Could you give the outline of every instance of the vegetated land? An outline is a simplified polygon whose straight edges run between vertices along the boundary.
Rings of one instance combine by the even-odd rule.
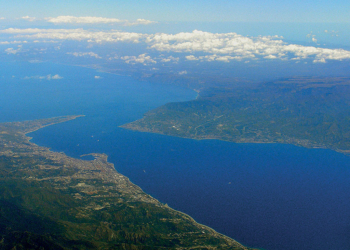
[[[181,103],[170,103],[146,113],[143,119],[121,126],[128,129],[196,139],[218,139],[240,143],[286,143],[308,147],[319,147],[332,149],[344,153],[350,153],[350,79],[341,77],[321,78],[294,77],[271,82],[262,83],[254,86],[238,87],[213,87],[202,90],[199,97],[195,100]]]
[[[237,242],[216,232],[210,228],[195,222],[191,217],[170,208],[145,193],[141,189],[115,170],[113,164],[107,162],[107,156],[103,154],[91,154],[95,159],[91,161],[71,158],[62,153],[52,152],[47,148],[40,147],[30,142],[25,134],[45,126],[74,119],[79,116],[69,116],[42,120],[0,124],[0,249],[181,249],[248,249]]]

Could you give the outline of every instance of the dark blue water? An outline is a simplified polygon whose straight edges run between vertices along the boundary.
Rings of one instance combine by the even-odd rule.
[[[72,121],[47,127],[30,134],[36,144],[50,147],[56,151],[63,151],[70,156],[77,157],[83,154],[95,152],[107,153],[118,171],[127,176],[145,191],[169,206],[189,214],[199,222],[207,225],[247,245],[273,250],[284,250],[307,249],[315,250],[330,249],[339,250],[350,249],[350,157],[329,150],[301,148],[289,145],[273,144],[237,144],[213,140],[199,141],[125,130],[118,126],[142,117],[146,111],[168,102],[189,100],[195,98],[196,92],[181,88],[136,81],[129,77],[106,74],[89,69],[50,64],[32,64],[20,62],[0,63],[0,121],[11,121],[44,118],[62,115],[83,114],[87,116]],[[64,79],[56,80],[22,79],[26,76],[44,75],[59,74]],[[102,79],[94,79],[94,75],[99,75]]]

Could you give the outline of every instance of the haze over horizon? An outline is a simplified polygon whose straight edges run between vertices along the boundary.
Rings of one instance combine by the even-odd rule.
[[[124,3],[108,1],[103,1],[98,4],[93,1],[69,3],[52,1],[48,6],[36,0],[29,4],[24,1],[18,1],[5,4],[0,16],[0,53],[13,59],[18,58],[32,62],[50,60],[54,62],[65,62],[99,68],[109,71],[117,69],[125,72],[134,71],[137,66],[137,73],[150,74],[168,73],[183,75],[195,75],[202,74],[203,68],[210,67],[211,74],[225,74],[231,77],[252,77],[251,70],[255,72],[255,80],[267,78],[263,75],[269,70],[276,71],[275,77],[296,75],[346,75],[347,67],[350,54],[348,15],[344,13],[345,6],[350,4],[340,1],[330,4],[322,2],[315,6],[309,1],[280,2],[268,1],[263,3],[257,2],[234,2],[195,1],[187,2],[181,1],[176,4],[166,1],[140,1]],[[327,64],[327,72],[322,64]],[[284,70],[289,67],[289,75]]]

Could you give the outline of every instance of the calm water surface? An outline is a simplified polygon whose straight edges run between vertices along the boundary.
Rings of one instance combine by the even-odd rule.
[[[45,118],[54,116],[83,114],[87,116],[72,121],[47,127],[30,134],[34,138],[33,142],[74,157],[93,152],[107,153],[111,162],[115,164],[116,169],[145,191],[169,206],[189,214],[199,222],[207,225],[247,245],[272,250],[281,250],[310,249],[314,250],[331,249],[338,250],[350,249],[350,157],[329,150],[301,148],[289,145],[273,144],[237,144],[213,140],[200,141],[125,130],[118,126],[142,117],[145,112],[168,102],[183,101],[194,99],[197,95],[193,91],[182,88],[136,81],[129,77],[106,74],[89,69],[44,63],[34,64],[20,62],[0,63],[0,122]],[[60,80],[40,80],[37,76],[45,76],[49,74],[63,76]],[[94,79],[97,74],[101,79]]]

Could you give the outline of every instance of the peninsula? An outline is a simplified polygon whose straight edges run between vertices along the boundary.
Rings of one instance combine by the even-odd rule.
[[[146,113],[142,119],[121,126],[128,129],[195,139],[217,139],[239,143],[286,143],[311,148],[326,148],[345,153],[350,153],[350,79],[342,77],[315,78],[311,77],[293,77],[252,85],[226,83],[226,85],[207,87],[201,90],[197,99],[192,101],[177,103],[169,103]]]

